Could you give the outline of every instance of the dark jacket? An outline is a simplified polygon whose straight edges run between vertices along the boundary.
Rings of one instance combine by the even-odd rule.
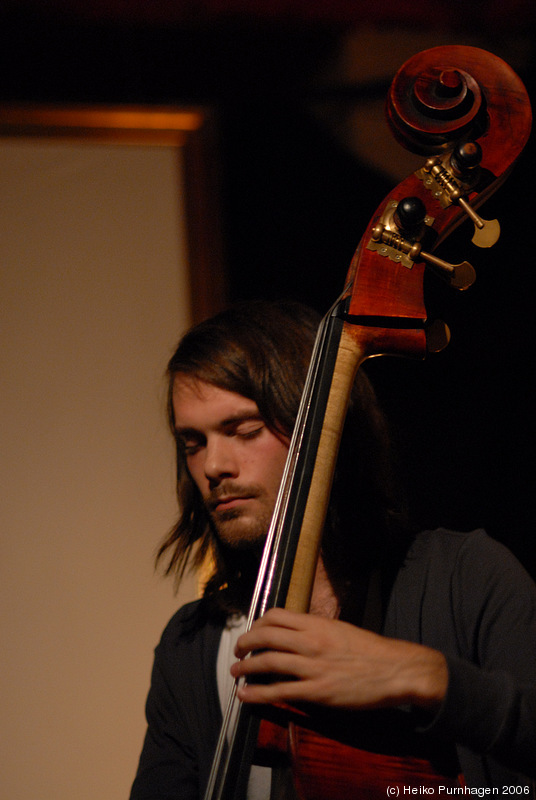
[[[536,587],[510,552],[481,531],[465,534],[442,530],[420,534],[412,545],[392,589],[382,632],[387,636],[423,644],[444,652],[449,665],[449,687],[443,706],[433,720],[424,720],[421,715],[408,712],[413,729],[436,742],[455,744],[466,786],[480,788],[529,785],[519,773],[536,778]],[[148,728],[130,800],[200,800],[207,781],[221,720],[215,666],[221,628],[204,618],[204,603],[200,601],[182,607],[169,623],[156,650],[151,686],[146,707]]]

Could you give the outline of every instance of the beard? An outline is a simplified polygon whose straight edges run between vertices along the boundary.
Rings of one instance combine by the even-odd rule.
[[[226,545],[237,550],[244,550],[257,549],[263,545],[265,540],[272,516],[273,502],[263,487],[256,485],[243,486],[227,483],[219,486],[210,493],[205,499],[205,504],[213,526],[219,539]],[[226,508],[221,502],[222,498],[232,497],[243,501],[235,507]]]
[[[237,550],[243,550],[256,548],[262,546],[265,540],[270,518],[266,520],[261,517],[248,521],[244,520],[243,515],[240,511],[235,511],[230,510],[221,514],[212,514],[211,518],[219,539],[226,544]]]

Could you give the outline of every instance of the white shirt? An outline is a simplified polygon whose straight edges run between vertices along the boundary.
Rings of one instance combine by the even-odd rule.
[[[246,629],[246,617],[237,615],[228,619],[227,623],[222,633],[218,652],[216,669],[218,690],[222,714],[225,714],[229,696],[234,686],[234,680],[230,673],[230,667],[236,659],[234,652],[237,639]],[[252,765],[247,794],[247,800],[270,800],[271,784],[271,768]]]

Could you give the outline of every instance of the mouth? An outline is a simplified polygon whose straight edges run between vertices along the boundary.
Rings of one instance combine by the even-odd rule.
[[[232,496],[221,497],[213,501],[211,505],[214,511],[224,511],[230,509],[236,508],[253,498],[249,495],[245,496],[232,495]]]

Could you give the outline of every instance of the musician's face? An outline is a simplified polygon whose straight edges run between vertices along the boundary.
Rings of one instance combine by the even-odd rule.
[[[288,450],[288,440],[277,436],[265,425],[255,402],[242,396],[188,376],[179,374],[175,379],[173,390],[173,406],[177,436],[183,448],[191,477],[199,489],[221,540],[236,547],[245,547],[262,542],[268,529]]]

